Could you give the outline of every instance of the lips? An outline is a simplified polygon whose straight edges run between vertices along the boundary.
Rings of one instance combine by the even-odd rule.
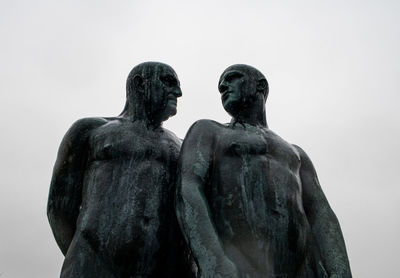
[[[173,105],[177,106],[175,105],[177,105],[177,100],[178,99],[169,97],[168,100],[168,104]]]
[[[225,102],[229,96],[229,95],[231,92],[232,91],[227,91],[225,92],[221,95],[221,97],[223,102]]]

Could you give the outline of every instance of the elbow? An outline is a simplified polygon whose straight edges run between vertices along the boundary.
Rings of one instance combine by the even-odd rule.
[[[52,221],[55,217],[55,209],[53,204],[50,199],[47,204],[47,207],[46,212],[48,220],[51,226],[53,221]]]
[[[46,209],[47,217],[49,222],[52,227],[58,222],[59,222],[62,217],[63,219],[63,215],[61,207],[60,209],[60,204],[55,201],[54,199],[49,197],[47,205],[47,211]]]
[[[51,228],[54,234],[55,233],[59,230],[59,227],[61,223],[62,218],[61,216],[55,209],[51,204],[48,204],[47,209],[47,217]]]

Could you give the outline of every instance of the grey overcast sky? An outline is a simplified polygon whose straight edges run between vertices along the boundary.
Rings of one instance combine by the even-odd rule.
[[[178,100],[178,114],[164,125],[182,138],[193,121],[204,118],[225,122],[230,120],[220,104],[217,82],[222,71],[231,64],[242,63],[253,65],[265,74],[270,84],[270,94],[267,104],[267,117],[270,128],[290,142],[300,145],[313,160],[324,190],[341,223],[354,277],[399,277],[398,266],[400,244],[399,129],[400,25],[400,1],[379,0],[291,1],[287,0],[211,1],[136,1],[132,0],[104,1],[0,0],[0,93],[1,132],[0,143],[0,276],[6,278],[40,277],[45,278],[58,277],[63,258],[51,233],[45,213],[50,178],[58,147],[63,135],[75,120],[89,116],[111,116],[119,114],[124,105],[126,77],[132,67],[141,62],[150,60],[165,62],[175,69],[180,79],[184,96]]]

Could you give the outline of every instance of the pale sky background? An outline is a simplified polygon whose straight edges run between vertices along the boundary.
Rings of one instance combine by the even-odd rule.
[[[399,277],[398,267],[400,244],[400,189],[399,185],[400,137],[399,119],[400,35],[400,1],[354,1],[350,0],[320,1],[132,1],[56,1],[0,0],[0,110],[1,116],[0,159],[0,278],[46,277],[58,277],[63,259],[50,230],[46,216],[46,206],[49,184],[57,150],[63,135],[75,120],[89,116],[112,116],[120,114],[125,101],[125,82],[130,69],[138,63],[149,60],[165,62],[175,69],[180,79],[183,95],[178,101],[178,114],[164,125],[182,138],[193,121],[204,118],[225,122],[230,120],[222,107],[217,89],[218,78],[227,66],[237,63],[250,64],[264,73],[270,84],[270,94],[267,103],[267,117],[270,128],[290,142],[298,144],[309,154],[317,170],[321,184],[341,224],[354,277]]]

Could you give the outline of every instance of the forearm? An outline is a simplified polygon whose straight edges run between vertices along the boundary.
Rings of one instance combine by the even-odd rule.
[[[196,261],[198,263],[202,276],[208,277],[212,277],[216,270],[217,266],[223,264],[223,261],[227,259],[224,253],[223,248],[216,232],[209,213],[209,209],[203,194],[197,186],[184,185],[178,192],[177,201],[177,215],[186,240],[189,244]]]
[[[74,194],[67,194],[70,192],[59,192],[61,191],[56,189],[60,187],[65,188],[65,183],[60,184],[52,182],[50,189],[49,197],[47,207],[47,214],[50,225],[57,243],[59,247],[64,255],[67,253],[69,246],[75,233],[76,227],[76,221],[79,211],[80,199],[73,196],[68,196]]]
[[[67,253],[68,249],[76,230],[76,222],[79,214],[82,201],[82,189],[85,171],[88,158],[88,142],[89,134],[92,129],[105,123],[105,120],[100,118],[87,118],[76,121],[65,135],[59,148],[56,162],[54,166],[50,187],[47,208],[47,215],[55,238],[63,254]]]
[[[347,254],[344,240],[338,220],[336,216],[329,206],[328,204],[323,206],[320,206],[310,220],[312,232],[318,244],[324,266],[330,277],[351,278],[352,277]]]
[[[67,218],[63,212],[55,210],[54,208],[48,207],[47,214],[50,225],[57,243],[60,249],[65,256],[67,252],[75,232],[75,224]]]

